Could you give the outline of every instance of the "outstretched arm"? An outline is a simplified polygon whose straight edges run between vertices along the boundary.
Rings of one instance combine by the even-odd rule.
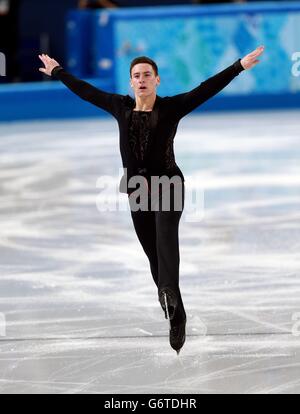
[[[77,78],[63,69],[57,61],[49,57],[48,55],[43,54],[39,56],[40,60],[42,61],[45,67],[43,68],[39,68],[39,71],[49,76],[55,77],[61,81],[74,93],[84,100],[85,100],[110,113],[115,116],[120,108],[119,101],[122,96],[117,94],[109,93],[97,88],[86,82]]]
[[[180,94],[169,98],[170,100],[170,104],[176,116],[180,119],[192,111],[197,107],[215,95],[228,85],[241,71],[252,68],[254,66],[259,63],[258,57],[264,52],[264,46],[260,46],[252,52],[241,59],[239,59],[233,64],[224,70],[211,77],[189,92]]]

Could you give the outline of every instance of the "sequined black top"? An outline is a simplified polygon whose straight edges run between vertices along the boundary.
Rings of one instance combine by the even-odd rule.
[[[151,111],[132,111],[132,114],[129,126],[129,143],[131,147],[132,151],[138,162],[140,166],[144,166],[143,165],[145,158],[146,152],[149,146],[150,126],[150,119]]]

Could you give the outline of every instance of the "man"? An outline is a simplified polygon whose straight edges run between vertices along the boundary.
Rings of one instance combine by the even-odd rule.
[[[158,299],[167,319],[170,323],[169,339],[171,347],[179,353],[185,341],[186,315],[179,287],[179,242],[178,235],[179,223],[184,206],[184,176],[175,161],[173,143],[179,121],[193,110],[223,89],[243,70],[252,68],[259,63],[258,57],[263,53],[265,47],[261,46],[216,75],[210,78],[189,92],[169,97],[162,98],[155,93],[160,83],[157,65],[152,59],[144,56],[135,58],[130,64],[130,84],[134,92],[134,99],[128,95],[108,93],[98,89],[66,72],[57,61],[46,55],[38,55],[45,67],[38,70],[62,81],[68,88],[83,99],[99,107],[113,115],[118,122],[120,133],[120,147],[123,167],[127,174],[122,177],[119,188],[121,192],[127,193],[134,227],[138,238],[149,260],[151,273],[158,290]],[[138,183],[146,189],[147,203],[152,205],[150,209],[136,209],[136,193],[130,180],[142,178]],[[170,184],[167,189],[154,186],[154,178],[170,178]],[[160,207],[166,193],[170,202],[167,209]],[[181,206],[178,210],[175,205],[180,198]]]

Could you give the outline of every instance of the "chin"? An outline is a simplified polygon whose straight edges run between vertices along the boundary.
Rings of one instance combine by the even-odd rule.
[[[138,93],[141,95],[146,95],[146,96],[151,94],[151,91],[150,93],[147,89],[147,91],[139,91]]]

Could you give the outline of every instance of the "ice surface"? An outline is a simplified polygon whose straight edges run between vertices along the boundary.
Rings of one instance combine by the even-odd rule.
[[[189,221],[185,211],[180,222],[180,255],[181,290],[188,318],[186,343],[179,357],[168,345],[168,325],[159,306],[147,259],[135,235],[129,211],[98,211],[95,201],[100,191],[96,184],[99,177],[109,174],[117,184],[121,165],[117,126],[114,120],[47,121],[0,124],[0,222],[1,228],[0,261],[0,393],[228,393],[299,393],[300,337],[300,136],[300,111],[275,111],[213,114],[190,116],[182,120],[175,141],[176,160],[186,177],[187,195],[191,184],[204,192],[204,217],[198,221]],[[127,202],[126,195],[111,191],[111,200]]]

